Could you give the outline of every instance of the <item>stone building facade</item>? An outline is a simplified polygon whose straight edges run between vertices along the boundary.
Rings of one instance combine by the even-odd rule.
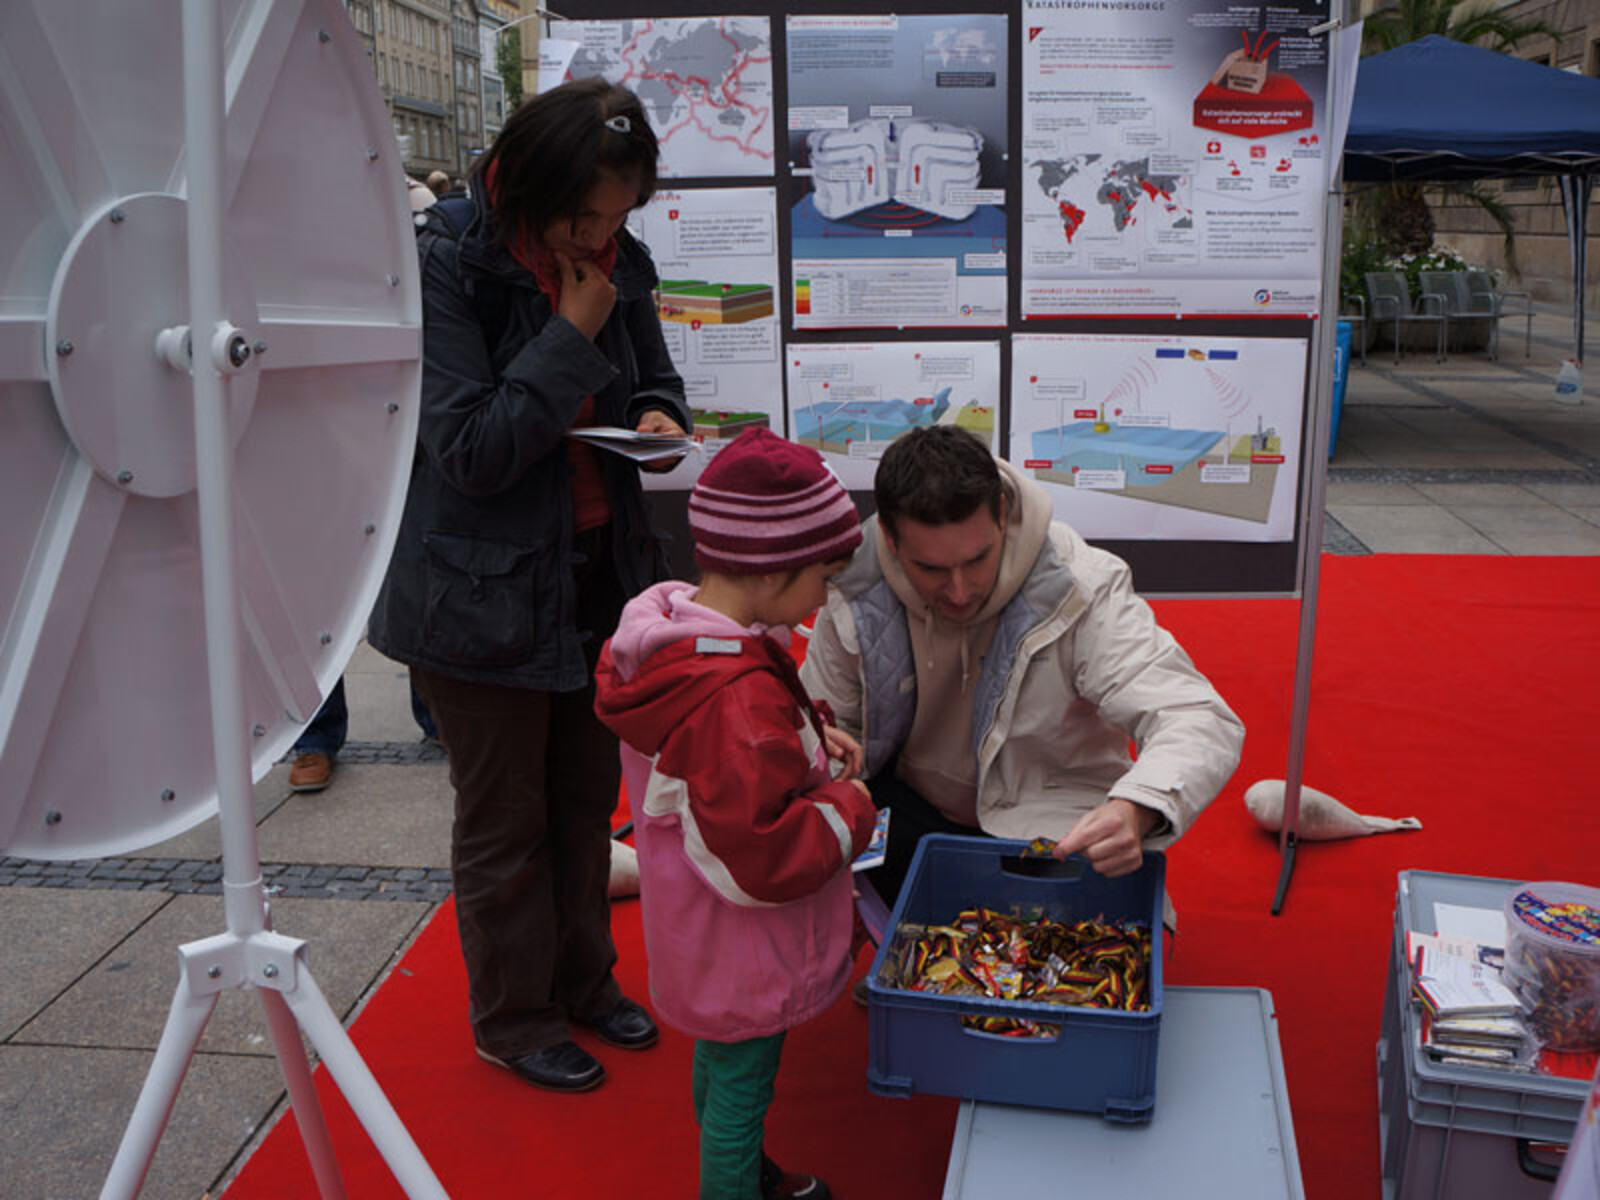
[[[1530,292],[1536,299],[1556,303],[1571,303],[1572,293],[1570,252],[1559,189],[1553,177],[1535,179],[1490,181],[1485,185],[1513,212],[1516,227],[1515,246],[1519,273],[1512,286]],[[1513,4],[1496,6],[1512,16],[1540,20],[1562,31],[1560,39],[1543,37],[1518,45],[1516,56],[1600,79],[1600,0],[1521,0]],[[1458,251],[1470,262],[1506,271],[1502,234],[1481,209],[1460,200],[1434,203],[1436,240]],[[1589,210],[1587,304],[1600,305],[1600,188]]]

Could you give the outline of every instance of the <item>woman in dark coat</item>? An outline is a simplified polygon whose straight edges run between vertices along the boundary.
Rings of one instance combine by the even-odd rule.
[[[407,665],[447,748],[455,797],[451,871],[478,1054],[545,1088],[579,1092],[603,1082],[604,1066],[571,1039],[570,1021],[585,1024],[607,1044],[639,1050],[656,1042],[655,1023],[616,985],[607,893],[610,821],[620,786],[616,741],[594,716],[592,667],[626,600],[662,576],[663,558],[648,523],[636,464],[566,437],[575,426],[604,425],[681,434],[690,424],[681,381],[668,356],[652,296],[657,277],[647,252],[621,226],[656,187],[657,142],[632,92],[588,79],[532,98],[513,115],[474,174],[471,198],[442,200],[420,232],[425,365],[417,450],[397,546],[370,625],[370,644]]]

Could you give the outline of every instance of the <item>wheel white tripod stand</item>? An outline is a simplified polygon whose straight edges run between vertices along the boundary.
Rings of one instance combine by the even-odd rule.
[[[222,990],[257,991],[322,1196],[345,1195],[299,1034],[303,1031],[410,1198],[446,1196],[307,969],[304,943],[271,930],[257,849],[252,778],[281,756],[341,673],[362,629],[394,540],[415,438],[421,332],[414,243],[395,142],[355,30],[333,0],[181,0],[182,72],[175,69],[180,0],[96,0],[81,6],[19,0],[0,7],[0,169],[13,182],[0,256],[8,293],[0,317],[0,655],[0,847],[27,857],[74,859],[120,853],[170,837],[220,810],[226,931],[179,948],[180,977],[155,1057],[101,1194],[120,1200],[138,1195],[193,1055]],[[185,643],[204,626],[204,654]]]
[[[161,345],[173,369],[189,369],[193,384],[205,621],[223,842],[225,933],[180,947],[181,976],[152,1066],[101,1194],[105,1200],[136,1197],[189,1064],[222,989],[257,988],[316,1179],[325,1200],[345,1195],[323,1114],[296,1031],[302,1028],[412,1200],[446,1195],[306,968],[303,942],[270,931],[257,849],[246,718],[240,676],[240,615],[235,564],[232,457],[227,418],[229,377],[248,367],[252,350],[245,332],[228,321],[222,288],[224,108],[221,25],[213,0],[184,0],[185,122],[188,133],[190,326],[163,331]]]

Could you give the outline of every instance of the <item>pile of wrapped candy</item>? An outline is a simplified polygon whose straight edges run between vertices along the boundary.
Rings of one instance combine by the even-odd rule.
[[[1506,981],[1527,1009],[1526,1020],[1543,1046],[1560,1051],[1585,1052],[1600,1049],[1600,892],[1577,884],[1533,883],[1513,894],[1507,905],[1508,940],[1504,973]]]
[[[1151,937],[1148,926],[1095,919],[1066,924],[1048,919],[1042,913],[1006,914],[985,908],[966,909],[947,925],[902,924],[883,981],[891,986],[924,992],[1139,1012],[1149,1012]],[[1008,1036],[1054,1036],[1059,1029],[1021,1017],[964,1016],[965,1026]]]

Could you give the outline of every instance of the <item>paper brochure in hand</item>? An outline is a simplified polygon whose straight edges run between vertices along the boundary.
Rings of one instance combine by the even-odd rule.
[[[682,457],[696,447],[694,439],[686,435],[640,432],[612,426],[587,426],[569,429],[565,435],[573,439],[629,458],[637,462],[653,462]]]
[[[890,812],[888,808],[879,810],[873,833],[868,845],[850,864],[853,873],[881,866],[885,859]]]

